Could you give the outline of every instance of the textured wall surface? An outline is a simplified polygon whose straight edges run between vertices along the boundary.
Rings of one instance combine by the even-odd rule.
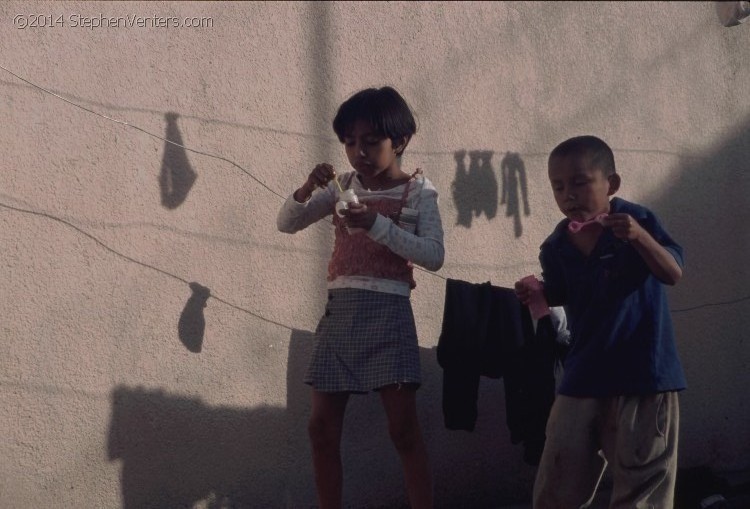
[[[306,428],[310,390],[301,381],[325,295],[324,274],[332,243],[332,228],[323,222],[291,237],[277,232],[274,219],[283,198],[301,184],[314,164],[325,160],[346,171],[346,158],[329,125],[338,104],[359,88],[391,84],[401,91],[416,111],[420,128],[403,159],[407,170],[421,166],[440,192],[447,253],[445,266],[436,274],[419,270],[413,299],[425,378],[417,399],[431,457],[438,507],[479,507],[528,498],[534,470],[522,462],[522,448],[509,442],[501,380],[482,380],[477,427],[473,433],[445,430],[441,410],[442,371],[436,360],[446,277],[510,286],[518,277],[538,271],[538,246],[560,218],[546,178],[546,155],[559,141],[576,134],[595,133],[612,145],[624,183],[618,195],[653,208],[687,252],[685,278],[669,292],[689,388],[682,396],[681,466],[707,465],[723,471],[750,469],[750,324],[748,267],[750,204],[750,26],[721,27],[711,2],[514,3],[183,3],[0,3],[0,206],[0,431],[0,506],[19,508],[312,507],[315,498]],[[350,507],[399,507],[405,504],[399,462],[389,440],[377,396],[353,398],[344,435],[345,499]]]

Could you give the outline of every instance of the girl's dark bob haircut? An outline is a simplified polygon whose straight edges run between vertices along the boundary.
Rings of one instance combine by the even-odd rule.
[[[342,143],[358,120],[368,121],[376,132],[390,138],[394,144],[405,138],[410,139],[417,131],[416,121],[409,106],[400,94],[393,88],[387,86],[380,88],[370,88],[359,91],[341,104],[333,121],[333,129]]]

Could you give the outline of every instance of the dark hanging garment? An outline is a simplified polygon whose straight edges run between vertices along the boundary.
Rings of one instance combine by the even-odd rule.
[[[478,413],[477,402],[480,377],[504,378],[506,401],[506,422],[510,431],[512,444],[524,443],[524,460],[531,465],[537,465],[544,445],[546,423],[554,396],[554,350],[556,331],[548,315],[539,321],[535,332],[528,308],[520,303],[512,289],[493,286],[488,282],[476,284],[458,280],[447,279],[443,323],[437,349],[438,362],[443,369],[443,408],[444,422],[447,429],[473,431]]]

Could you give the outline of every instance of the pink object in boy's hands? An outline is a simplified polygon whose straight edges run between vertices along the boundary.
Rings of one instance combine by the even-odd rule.
[[[603,225],[603,221],[609,214],[604,213],[598,215],[593,219],[583,222],[571,221],[568,225],[568,230],[573,233],[577,233],[586,226],[595,223],[599,223]]]
[[[524,284],[526,288],[530,290],[531,294],[530,300],[528,305],[531,315],[534,320],[538,320],[541,318],[550,314],[550,310],[543,293],[543,287],[539,280],[532,274],[521,279],[520,282]]]

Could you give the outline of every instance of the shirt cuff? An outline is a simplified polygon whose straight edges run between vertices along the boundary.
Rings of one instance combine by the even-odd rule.
[[[370,229],[366,234],[373,240],[380,243],[386,238],[392,221],[384,216],[380,214],[378,214],[375,221]]]

